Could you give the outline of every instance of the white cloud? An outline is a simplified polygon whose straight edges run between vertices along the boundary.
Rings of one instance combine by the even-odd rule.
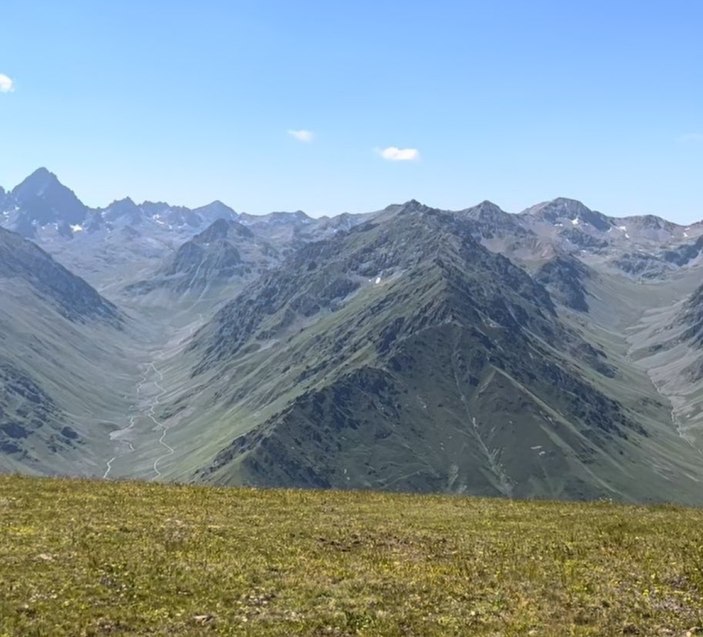
[[[0,73],[0,93],[8,93],[14,91],[14,82],[9,76]]]
[[[682,143],[703,143],[703,133],[687,133],[679,137],[679,141]]]
[[[288,134],[297,140],[304,143],[309,143],[313,141],[316,135],[311,131],[303,129],[299,130],[287,130]]]
[[[417,161],[420,157],[420,153],[418,149],[412,148],[405,148],[403,149],[391,146],[384,149],[377,149],[378,154],[384,159],[391,161]]]

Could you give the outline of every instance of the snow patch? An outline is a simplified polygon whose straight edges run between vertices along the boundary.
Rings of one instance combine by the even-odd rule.
[[[563,227],[563,223],[559,222],[555,223],[554,222],[554,227]]]
[[[630,239],[630,235],[628,233],[624,233],[626,234],[624,235],[626,239]]]
[[[580,222],[580,219],[577,217],[573,219],[572,218],[571,222],[574,226],[578,226]]]
[[[684,231],[683,233],[683,237],[686,238],[690,237],[689,236],[688,233]]]
[[[73,233],[81,232],[85,229],[79,224],[72,224],[74,225],[70,225],[70,228]]]
[[[624,226],[618,226],[618,230],[620,230],[624,232],[627,231],[627,227],[623,225]]]
[[[377,276],[375,280],[375,284],[377,285],[381,283],[381,277],[379,276]]]

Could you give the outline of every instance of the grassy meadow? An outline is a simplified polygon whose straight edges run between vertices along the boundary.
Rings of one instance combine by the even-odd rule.
[[[141,483],[0,476],[0,636],[214,635],[692,635],[703,630],[703,511],[667,506],[634,507],[605,503],[566,503],[359,492],[235,489]]]

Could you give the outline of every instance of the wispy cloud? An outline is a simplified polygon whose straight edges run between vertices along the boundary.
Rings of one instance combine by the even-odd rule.
[[[289,130],[287,131],[290,136],[299,141],[305,143],[309,143],[313,141],[316,135],[310,130],[301,129],[299,130]]]
[[[9,76],[0,73],[0,93],[9,93],[14,91],[14,82]]]
[[[677,140],[681,143],[703,143],[703,133],[688,133],[681,135]]]
[[[420,153],[418,149],[412,148],[403,148],[403,149],[393,146],[382,149],[377,149],[376,152],[384,159],[390,161],[416,161],[420,159]]]

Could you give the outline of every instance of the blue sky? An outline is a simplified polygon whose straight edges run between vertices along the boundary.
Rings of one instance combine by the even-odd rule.
[[[372,210],[413,198],[438,207],[462,208],[488,198],[511,212],[556,196],[570,196],[609,214],[655,213],[684,223],[703,217],[703,2],[673,0],[661,2],[615,0],[582,2],[542,1],[357,0],[350,2],[299,0],[168,0],[101,2],[93,0],[2,0],[0,10],[0,186],[11,187],[40,165],[50,168],[89,205],[104,205],[123,195],[195,206],[219,198],[238,210],[253,212],[302,209],[314,214]]]

